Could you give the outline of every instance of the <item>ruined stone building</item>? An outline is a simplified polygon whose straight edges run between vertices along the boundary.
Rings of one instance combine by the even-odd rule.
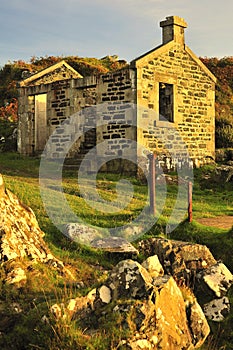
[[[83,77],[64,61],[54,65],[22,81],[19,88],[19,111],[18,150],[21,154],[28,155],[38,154],[42,152],[50,136],[50,144],[48,148],[52,158],[64,157],[64,151],[69,149],[68,156],[75,158],[91,149],[97,144],[96,154],[95,158],[107,156],[113,159],[122,156],[126,158],[133,154],[134,161],[140,161],[147,152],[155,152],[160,159],[169,158],[178,161],[188,153],[194,164],[198,166],[215,157],[215,77],[185,43],[184,31],[187,25],[183,19],[176,16],[172,16],[159,23],[162,28],[162,44],[132,61],[127,67],[117,71],[97,76]],[[61,123],[74,114],[71,122]],[[84,110],[89,112],[75,113]],[[97,106],[94,111],[90,107]]]

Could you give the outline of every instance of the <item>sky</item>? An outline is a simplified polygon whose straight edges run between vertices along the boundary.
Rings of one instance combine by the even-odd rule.
[[[83,57],[95,57],[99,58],[109,55],[118,55],[120,59],[130,61],[162,43],[162,33],[159,23],[168,16],[174,15],[184,18],[189,25],[185,32],[186,43],[197,56],[218,57],[233,56],[233,0],[227,0],[133,0],[12,0],[6,1],[0,0],[0,68],[9,61],[21,60],[30,61],[31,57],[52,56],[64,56],[73,55]]]

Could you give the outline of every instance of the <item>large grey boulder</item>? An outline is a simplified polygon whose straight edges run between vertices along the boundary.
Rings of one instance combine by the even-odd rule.
[[[70,223],[66,225],[65,224],[64,234],[70,239],[81,244],[90,245],[91,242],[97,238],[101,238],[101,233],[96,229],[90,226],[78,223]]]

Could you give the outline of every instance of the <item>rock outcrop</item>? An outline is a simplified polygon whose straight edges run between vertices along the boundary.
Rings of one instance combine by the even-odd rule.
[[[23,204],[12,192],[5,188],[2,176],[0,174],[0,262],[5,272],[5,282],[12,284],[16,284],[21,285],[25,283],[27,279],[27,272],[34,262],[41,262],[57,270],[62,274],[66,274],[72,277],[69,271],[66,269],[61,261],[55,258],[45,243],[43,238],[44,234],[39,227],[38,223],[32,209]]]
[[[139,350],[160,349],[164,350],[171,349],[176,350],[185,349],[189,350],[201,348],[210,331],[207,318],[217,322],[222,321],[230,309],[230,304],[226,294],[233,281],[233,276],[224,264],[217,262],[207,247],[202,245],[158,238],[153,238],[139,242],[139,252],[147,258],[142,263],[129,259],[120,261],[112,270],[103,284],[89,293],[86,297],[71,299],[66,306],[54,305],[51,310],[57,318],[61,317],[82,320],[86,329],[92,334],[105,322],[109,322],[113,319],[118,321],[117,326],[127,331],[128,336],[115,345],[118,350]]]
[[[230,309],[229,305],[229,301],[226,295],[233,282],[233,275],[223,263],[217,262],[207,247],[203,245],[186,242],[177,241],[160,238],[150,238],[150,239],[139,242],[139,252],[146,256],[157,254],[166,274],[172,275],[180,285],[185,285],[192,289],[199,303],[203,308],[207,318],[216,321],[222,321],[224,317]]]
[[[197,271],[202,270],[211,266],[217,263],[215,259],[208,248],[203,245],[186,242],[171,240],[160,238],[152,238],[139,242],[139,250],[144,256],[149,257],[147,256],[157,255],[165,270],[167,274],[171,274],[178,279],[184,279],[189,285],[194,278]]]
[[[65,320],[68,317],[82,319],[86,326],[92,333],[94,324],[97,328],[101,323],[107,320],[113,318],[120,321],[119,327],[127,330],[129,335],[126,339],[122,339],[118,345],[116,345],[118,350],[161,349],[190,349],[197,349],[203,344],[210,330],[204,314],[193,293],[186,287],[179,287],[173,277],[168,275],[163,275],[163,269],[159,261],[157,256],[151,256],[141,265],[136,261],[129,259],[121,261],[113,268],[104,284],[94,290],[85,297],[70,300],[65,308],[57,305],[52,306],[51,310],[56,317],[64,317]],[[92,320],[98,320],[96,323]]]

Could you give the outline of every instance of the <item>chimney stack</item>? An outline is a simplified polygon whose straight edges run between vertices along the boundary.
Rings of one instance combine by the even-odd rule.
[[[163,40],[163,44],[165,44],[173,40],[178,43],[184,45],[185,43],[184,33],[184,29],[187,28],[187,24],[184,20],[184,19],[177,16],[170,16],[165,18],[167,19],[165,20],[160,22],[160,27],[162,27]]]

